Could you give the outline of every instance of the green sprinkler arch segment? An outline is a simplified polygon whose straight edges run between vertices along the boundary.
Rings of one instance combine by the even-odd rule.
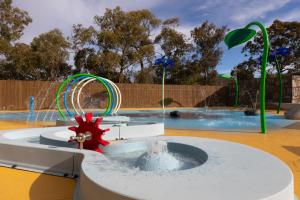
[[[114,91],[116,94],[116,105],[114,109],[113,114],[117,113],[121,106],[122,102],[122,97],[120,89],[119,89],[115,83],[108,79],[103,78],[105,79],[103,80],[106,80],[112,87],[113,89],[114,87]]]
[[[237,29],[230,32],[226,35],[224,40],[229,49],[235,46],[239,45],[248,41],[255,36],[256,32],[256,31],[249,28],[252,26],[257,26],[261,31],[263,35],[263,39],[264,45],[262,59],[261,67],[260,94],[260,115],[261,131],[263,134],[266,133],[267,129],[266,124],[265,101],[265,95],[266,73],[266,66],[268,61],[269,47],[269,41],[268,34],[266,29],[260,22],[254,21],[252,22],[251,22],[243,28],[241,29]]]
[[[97,76],[89,74],[76,74],[74,75],[69,77],[63,81],[56,93],[56,105],[60,116],[65,120],[67,119],[66,115],[65,114],[62,110],[60,105],[60,101],[59,100],[60,94],[65,86],[71,81],[76,78],[81,76],[95,78],[99,83],[103,85],[108,92],[108,103],[106,109],[104,113],[104,115],[108,115],[110,111],[111,107],[111,103],[112,97],[111,90],[110,92],[109,88],[101,78]]]
[[[218,74],[218,77],[226,79],[232,79],[234,81],[235,85],[235,100],[234,105],[235,107],[238,106],[239,93],[238,82],[237,78],[234,77],[229,74]]]

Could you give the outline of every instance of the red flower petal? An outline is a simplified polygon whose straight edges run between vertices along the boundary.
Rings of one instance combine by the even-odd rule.
[[[98,140],[98,141],[101,145],[106,146],[111,143],[107,142],[109,141],[103,140]]]
[[[95,127],[96,127],[100,126],[99,125],[103,120],[103,118],[96,118],[95,123],[94,121]]]
[[[68,129],[75,132],[77,131],[77,127],[69,127]]]
[[[75,116],[75,120],[77,121],[78,125],[80,125],[84,123],[82,116]]]
[[[103,150],[99,148],[96,148],[95,151],[101,153],[103,153]]]
[[[91,113],[87,113],[85,114],[86,122],[91,122],[92,120],[93,114]]]

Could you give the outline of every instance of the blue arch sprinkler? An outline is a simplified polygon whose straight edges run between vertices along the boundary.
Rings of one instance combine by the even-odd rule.
[[[161,57],[156,59],[155,61],[155,65],[161,65],[163,68],[162,85],[162,108],[164,113],[165,111],[165,104],[164,106],[165,94],[164,90],[165,80],[166,68],[169,66],[174,66],[174,61],[170,58],[166,56],[161,55]]]
[[[237,46],[246,42],[253,38],[256,34],[256,31],[252,29],[249,28],[256,25],[261,31],[263,35],[263,47],[264,45],[263,52],[261,66],[260,90],[260,117],[261,129],[261,133],[265,134],[267,131],[266,123],[265,102],[265,95],[266,73],[266,66],[268,61],[269,49],[269,40],[267,31],[263,24],[257,21],[253,21],[248,24],[243,28],[238,29],[230,31],[227,35],[226,35],[224,40],[229,49],[233,47]]]

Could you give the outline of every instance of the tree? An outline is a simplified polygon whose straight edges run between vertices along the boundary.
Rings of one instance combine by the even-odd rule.
[[[197,27],[192,30],[191,33],[194,45],[193,62],[192,64],[198,68],[197,71],[200,75],[200,79],[199,81],[203,84],[211,84],[216,76],[216,71],[215,69],[219,62],[222,56],[223,52],[219,45],[223,40],[225,35],[226,27],[219,28],[215,25],[206,21],[199,27]]]
[[[145,83],[150,84],[157,83],[158,80],[156,80],[156,76],[155,72],[156,68],[153,66],[152,66],[142,69],[141,70],[136,72],[135,75],[134,79],[134,83]]]
[[[13,43],[21,37],[26,26],[32,21],[27,12],[20,9],[12,6],[12,0],[0,0],[0,58],[0,72],[1,70],[0,78],[5,79],[10,78],[14,78],[15,72],[11,62],[12,57],[16,56],[15,52],[20,51],[20,52],[27,51],[24,45],[20,45],[16,47],[18,49],[13,50],[14,45]],[[8,57],[10,57],[10,61],[7,61]],[[20,74],[16,72],[18,77]],[[10,55],[11,52],[15,55]]]
[[[3,47],[11,45],[11,43],[17,40],[23,35],[23,31],[28,24],[32,21],[27,12],[20,9],[12,6],[12,0],[0,0],[0,53],[2,49],[3,51]]]
[[[173,84],[180,84],[186,81],[186,77],[184,75],[185,58],[190,51],[191,45],[189,44],[185,35],[175,30],[176,27],[179,26],[179,19],[177,18],[166,19],[162,24],[162,29],[159,35],[157,35],[155,39],[155,43],[160,45],[161,48],[166,56],[174,61],[174,66],[166,68],[166,83]],[[162,67],[156,67],[156,78],[159,83],[162,78]]]
[[[10,49],[9,53],[7,55],[7,63],[3,64],[1,73],[0,78],[5,79],[11,79],[24,80],[31,79],[31,80],[36,78],[36,72],[34,67],[32,61],[31,47],[29,45],[22,43],[17,43],[14,47]]]
[[[231,70],[231,75],[237,74],[236,75],[238,80],[249,80],[254,78],[254,74],[256,70],[257,71],[259,67],[259,65],[256,60],[251,59],[247,61],[245,61],[243,62],[234,67],[232,71]]]
[[[143,34],[139,34],[141,35],[136,39],[138,40],[133,41],[133,48],[135,49],[136,53],[136,57],[140,66],[140,71],[136,74],[140,83],[143,83],[148,82],[146,83],[152,82],[151,77],[151,73],[154,71],[150,68],[146,68],[145,63],[146,62],[150,67],[149,63],[151,63],[155,53],[155,49],[153,43],[153,42],[150,38],[152,31],[157,28],[160,24],[160,20],[155,17],[150,11],[146,10],[140,10],[138,11],[133,11],[128,13],[129,16],[134,23],[133,24],[137,25]]]
[[[154,54],[154,48],[150,37],[152,30],[156,28],[161,22],[148,10],[142,10],[127,12],[122,11],[120,7],[116,7],[115,9],[107,9],[103,16],[94,16],[94,26],[87,28],[82,27],[82,25],[75,25],[73,28],[73,35],[72,39],[77,49],[75,49],[76,54],[75,59],[76,66],[93,72],[99,75],[104,75],[108,78],[120,82],[127,82],[130,78],[130,68],[139,64],[141,69],[144,70],[145,66],[145,61],[149,60]],[[76,62],[77,60],[81,62]]]
[[[69,56],[68,48],[70,47],[70,44],[67,42],[62,33],[58,28],[53,30],[42,34],[37,37],[35,37],[31,43],[31,47],[34,64],[35,68],[39,71],[39,78],[43,80],[55,80],[60,76],[64,77],[68,73],[71,71],[71,67],[67,63]]]
[[[300,22],[283,22],[276,19],[272,24],[267,30],[268,30],[269,39],[270,43],[270,52],[276,52],[276,50],[282,47],[289,48],[291,54],[284,56],[277,56],[277,59],[280,64],[280,71],[281,73],[285,72],[292,73],[300,70]],[[259,59],[262,53],[262,35],[260,32],[255,36],[254,40],[248,42],[243,49],[242,52],[247,55],[251,54],[249,59]],[[270,64],[275,67],[273,67],[273,72],[276,68],[276,60],[269,60]]]

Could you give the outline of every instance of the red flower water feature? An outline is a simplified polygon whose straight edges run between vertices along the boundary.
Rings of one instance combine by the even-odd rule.
[[[92,113],[89,113],[85,114],[86,121],[83,120],[82,116],[76,116],[75,119],[77,122],[79,126],[77,127],[69,127],[69,130],[76,132],[76,136],[71,136],[69,142],[73,142],[74,141],[78,143],[78,148],[83,149],[81,148],[96,151],[103,154],[103,150],[99,148],[99,143],[103,146],[106,146],[110,143],[107,141],[102,139],[103,136],[106,131],[109,131],[109,129],[103,129],[99,128],[99,126],[103,119],[102,118],[98,118],[93,122],[92,118],[93,114]]]

